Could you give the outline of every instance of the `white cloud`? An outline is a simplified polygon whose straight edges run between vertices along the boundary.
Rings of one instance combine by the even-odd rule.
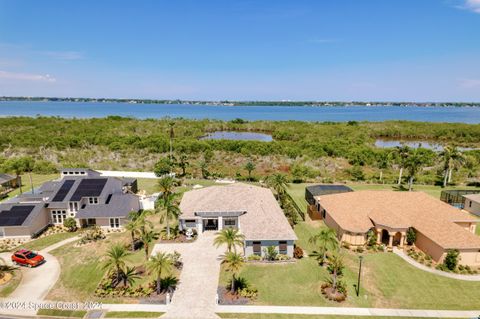
[[[75,60],[79,60],[84,58],[84,54],[82,52],[74,51],[42,51],[41,53],[52,58],[57,60],[70,61]]]
[[[49,82],[56,82],[56,79],[48,74],[43,75],[39,74],[19,73],[4,71],[0,71],[0,79],[12,80],[25,81]]]
[[[457,7],[460,7],[458,8],[469,10],[473,12],[478,13],[480,14],[480,0],[463,0],[465,1],[463,5]]]
[[[460,86],[467,89],[476,89],[476,88],[480,89],[480,79],[460,79],[459,82],[460,82]]]

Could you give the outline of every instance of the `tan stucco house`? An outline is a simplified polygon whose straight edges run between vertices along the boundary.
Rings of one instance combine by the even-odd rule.
[[[244,250],[245,257],[254,254],[262,256],[266,247],[273,246],[281,253],[293,257],[294,242],[297,238],[271,191],[266,188],[239,183],[223,186],[213,186],[189,191],[184,194],[180,204],[181,215],[179,219],[181,229],[185,230],[189,228],[194,229],[200,234],[206,231],[217,231],[227,227],[238,228],[245,237]]]
[[[480,265],[480,237],[475,234],[476,226],[478,219],[466,212],[453,207],[422,192],[366,191],[357,191],[316,197],[316,203],[315,207],[326,225],[336,230],[340,241],[355,245],[364,245],[367,240],[367,234],[371,229],[377,237],[377,241],[391,247],[396,245],[403,246],[406,240],[406,232],[411,226],[417,234],[415,245],[430,256],[437,262],[442,262],[448,249],[456,249],[460,251],[461,264],[468,265]]]

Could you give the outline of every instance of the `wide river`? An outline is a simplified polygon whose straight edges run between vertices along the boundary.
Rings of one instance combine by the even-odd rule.
[[[430,107],[358,106],[328,107],[294,106],[218,106],[175,104],[150,104],[67,102],[25,102],[9,101],[0,103],[0,117],[11,116],[57,116],[71,118],[97,118],[112,115],[140,118],[162,118],[166,117],[177,118],[231,120],[237,118],[248,120],[272,120],[283,121],[287,120],[308,121],[331,121],[340,122],[353,120],[358,121],[375,121],[400,120],[438,122],[480,123],[480,108],[474,107]]]

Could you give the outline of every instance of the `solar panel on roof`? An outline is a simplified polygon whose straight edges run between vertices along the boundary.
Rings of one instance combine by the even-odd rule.
[[[70,201],[78,201],[84,197],[96,197],[100,195],[107,181],[107,178],[100,178],[98,179],[83,179],[78,186],[71,198]]]
[[[73,185],[75,181],[73,180],[66,180],[62,185],[56,194],[52,201],[55,202],[59,202],[63,201]]]
[[[35,206],[31,205],[24,206],[14,206],[9,210],[5,210],[0,212],[0,226],[18,226],[22,225],[25,220],[33,210]]]

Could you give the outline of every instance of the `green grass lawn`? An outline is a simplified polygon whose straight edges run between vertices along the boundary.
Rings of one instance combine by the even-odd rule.
[[[0,286],[0,296],[1,298],[5,298],[9,296],[18,286],[21,281],[22,275],[22,274],[19,268],[13,272],[13,278],[8,282],[3,285]]]
[[[165,313],[160,312],[156,312],[128,311],[108,311],[104,317],[105,318],[155,318],[159,317]]]
[[[214,180],[192,179],[184,179],[182,185],[176,189],[177,192],[182,193],[186,191],[191,190],[194,185],[210,186],[215,185],[225,185],[223,184],[216,184]],[[139,191],[144,190],[149,194],[155,193],[160,191],[158,185],[158,179],[137,178]]]
[[[62,233],[59,233],[50,235],[30,241],[20,246],[20,248],[23,248],[36,251],[41,250],[52,245],[64,240],[75,236],[79,234],[79,232],[66,232]]]
[[[480,292],[480,282],[470,282],[451,279],[425,272],[410,265],[400,258],[392,253],[386,253],[364,254],[364,263],[362,269],[362,279],[360,297],[356,297],[353,286],[357,279],[358,267],[358,254],[343,250],[346,267],[344,279],[348,288],[348,296],[347,301],[340,304],[328,301],[320,293],[320,285],[328,275],[326,270],[318,266],[317,262],[311,258],[305,258],[295,263],[289,264],[247,264],[241,272],[240,276],[245,277],[252,285],[258,289],[258,299],[253,303],[261,305],[330,306],[347,306],[393,308],[434,309],[456,309],[460,310],[475,309],[479,308]],[[319,222],[315,228],[306,223],[301,223],[296,226],[295,230],[299,239],[298,244],[310,252],[315,248],[308,242],[308,238],[323,226]],[[225,284],[230,276],[222,271],[220,279],[221,284]]]
[[[34,188],[38,187],[44,183],[51,180],[58,178],[59,178],[59,174],[31,174],[32,176],[32,180],[33,186]],[[21,175],[22,181],[22,192],[27,192],[31,191],[31,188],[29,176],[26,173],[25,175]],[[20,190],[21,189],[17,188],[15,190],[9,193],[7,198],[3,199],[4,200],[11,198],[20,194]]]
[[[66,317],[69,318],[83,318],[86,314],[88,312],[81,310],[83,311],[77,310],[69,310],[49,309],[42,309],[38,310],[37,315],[42,316]]]

